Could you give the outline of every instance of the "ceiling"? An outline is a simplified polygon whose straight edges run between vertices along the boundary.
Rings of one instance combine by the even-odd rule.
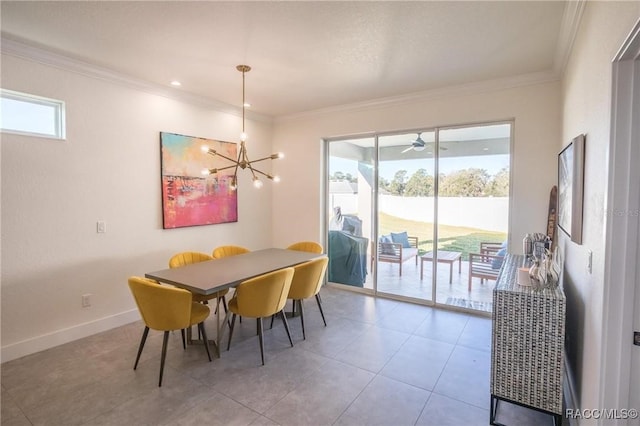
[[[559,75],[568,47],[566,35],[575,23],[567,17],[566,1],[454,1],[370,2],[286,1],[282,2],[138,1],[1,1],[1,5],[1,30],[4,41],[17,42],[61,54],[74,60],[177,91],[236,106],[241,104],[242,78],[235,65],[248,63],[253,69],[246,76],[246,95],[253,111],[273,118],[340,106],[402,96],[484,81],[544,73]],[[168,85],[174,79],[183,83],[178,89]]]

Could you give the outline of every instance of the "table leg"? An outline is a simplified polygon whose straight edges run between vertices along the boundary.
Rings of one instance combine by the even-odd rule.
[[[462,261],[461,256],[457,259],[459,259],[459,274],[461,274],[461,263]]]
[[[425,259],[421,258],[421,262],[420,275],[420,280],[424,279],[423,278],[423,274],[424,260]]]
[[[452,276],[453,266],[453,262],[449,262],[450,266],[450,284],[452,284]]]

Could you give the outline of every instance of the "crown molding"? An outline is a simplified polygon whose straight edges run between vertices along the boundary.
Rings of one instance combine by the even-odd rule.
[[[577,33],[579,28],[583,13],[586,4],[586,0],[579,0],[575,1],[567,1],[565,4],[554,61],[554,71],[561,76],[564,72],[570,56]]]
[[[637,60],[640,56],[640,19],[638,19],[634,27],[630,32],[625,41],[619,50],[616,54],[613,60],[615,62],[619,62],[625,60]]]
[[[554,71],[545,71],[536,73],[525,74],[517,76],[455,85],[397,96],[382,98],[356,103],[335,106],[294,114],[275,117],[274,122],[279,123],[309,118],[316,116],[335,113],[355,112],[394,106],[448,97],[483,93],[551,82],[560,80],[561,76]]]
[[[111,69],[93,64],[20,41],[9,38],[3,35],[0,40],[0,50],[2,54],[16,57],[72,72],[88,77],[105,81],[128,88],[214,110],[223,113],[242,117],[242,109],[222,102],[216,101],[206,97],[172,88],[140,79],[115,71]],[[257,121],[272,123],[272,117],[248,111],[247,118]]]

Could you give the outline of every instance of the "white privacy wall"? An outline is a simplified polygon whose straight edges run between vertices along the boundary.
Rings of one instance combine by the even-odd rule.
[[[565,259],[563,279],[567,302],[567,355],[574,373],[579,403],[582,408],[617,408],[598,406],[598,395],[608,389],[601,389],[600,364],[603,324],[603,290],[605,285],[618,285],[622,283],[604,283],[604,221],[609,212],[605,210],[609,160],[612,72],[612,60],[640,15],[640,2],[587,2],[581,23],[563,81],[563,119],[562,142],[558,150],[565,146],[580,133],[586,134],[585,163],[583,241],[581,246],[572,242],[562,233],[559,243]],[[593,272],[589,275],[587,268],[588,250],[593,251]]]
[[[175,252],[186,250],[210,252],[217,245],[234,243],[257,249],[271,246],[271,185],[267,184],[259,191],[254,190],[247,176],[241,175],[239,194],[239,222],[233,223],[166,230],[162,229],[159,132],[163,131],[237,142],[241,128],[241,117],[134,89],[121,85],[10,56],[2,55],[2,88],[58,99],[66,101],[67,141],[2,134],[1,174],[2,260],[1,292],[2,300],[2,362],[137,319],[138,314],[127,285],[127,277],[168,267],[168,259]],[[253,120],[246,123],[252,155],[261,156],[271,154],[271,123]],[[92,294],[92,307],[81,308],[82,294]],[[96,234],[97,220],[106,221],[106,234]]]
[[[322,228],[323,217],[321,206],[324,190],[322,183],[323,161],[322,138],[378,131],[388,131],[511,119],[515,119],[514,138],[512,157],[512,204],[510,234],[512,252],[521,252],[521,242],[525,232],[545,232],[550,188],[557,182],[557,156],[561,133],[560,82],[551,82],[499,89],[493,84],[480,85],[434,96],[383,105],[370,105],[276,120],[274,127],[274,149],[285,152],[291,160],[278,169],[283,181],[274,189],[273,216],[274,244],[283,244],[292,239],[313,239],[323,241]]]

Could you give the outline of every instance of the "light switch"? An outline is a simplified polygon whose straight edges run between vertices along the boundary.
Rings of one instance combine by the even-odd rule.
[[[104,221],[98,221],[97,224],[97,233],[106,233],[106,222]]]

